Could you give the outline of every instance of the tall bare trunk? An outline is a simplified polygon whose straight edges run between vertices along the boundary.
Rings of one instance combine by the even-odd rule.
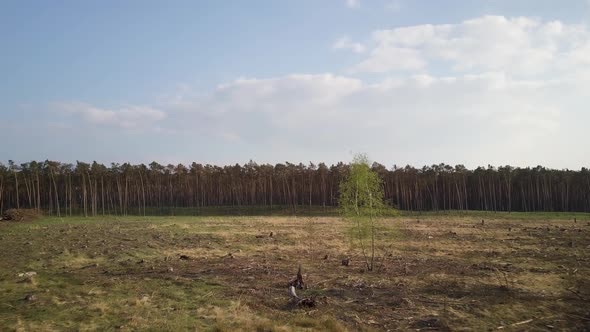
[[[17,209],[20,209],[20,201],[19,196],[20,198],[19,191],[19,185],[18,178],[16,170],[13,171],[15,180],[16,188],[16,201]]]
[[[51,178],[52,180],[55,192],[56,209],[58,217],[61,217],[60,207],[58,190],[53,169],[52,167],[49,167],[50,169]]]

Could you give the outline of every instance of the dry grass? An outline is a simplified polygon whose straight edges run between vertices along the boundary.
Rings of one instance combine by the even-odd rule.
[[[421,219],[405,217],[384,220],[379,231],[379,254],[385,253],[382,271],[367,272],[358,249],[351,244],[347,222],[335,217],[309,218],[283,217],[157,217],[66,219],[48,218],[25,224],[0,224],[0,240],[3,244],[0,267],[0,330],[209,330],[213,331],[382,330],[481,330],[497,328],[543,330],[582,330],[590,328],[590,311],[586,308],[590,295],[589,271],[590,227],[587,220],[543,219],[486,219],[482,226],[480,217],[427,216]],[[299,295],[315,298],[319,306],[311,309],[296,309],[289,301],[286,284],[294,277],[300,264],[308,287]],[[28,271],[38,272],[31,282],[24,282],[16,275]],[[350,266],[341,266],[342,258],[350,258]],[[22,300],[29,294],[36,295],[33,301]]]

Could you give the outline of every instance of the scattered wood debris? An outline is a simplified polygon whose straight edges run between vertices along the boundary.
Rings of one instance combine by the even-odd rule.
[[[299,266],[296,279],[290,281],[288,287],[288,291],[292,301],[296,306],[301,307],[306,307],[310,308],[316,306],[316,302],[314,298],[302,298],[297,295],[296,289],[304,289],[305,285],[301,271],[301,266]]]
[[[519,322],[504,326],[498,326],[497,329],[503,329],[507,327],[513,327],[521,325],[527,324],[533,321],[533,319],[529,319],[527,320],[521,321]]]
[[[307,307],[311,308],[316,306],[316,302],[315,299],[311,298],[301,298],[296,294],[295,287],[293,286],[289,286],[289,294],[294,304],[299,307]]]

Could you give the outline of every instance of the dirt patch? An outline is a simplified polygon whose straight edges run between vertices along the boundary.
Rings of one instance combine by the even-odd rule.
[[[32,221],[42,217],[42,213],[38,210],[34,209],[8,209],[1,216],[0,220],[5,221]]]

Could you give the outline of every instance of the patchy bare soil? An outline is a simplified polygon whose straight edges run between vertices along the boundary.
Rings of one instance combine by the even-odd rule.
[[[377,271],[367,271],[360,249],[351,242],[347,222],[339,218],[281,217],[165,217],[44,218],[30,223],[0,223],[0,330],[46,331],[57,330],[151,330],[274,331],[309,330],[333,331],[358,330],[536,330],[590,330],[590,218],[565,219],[513,218],[482,219],[480,215],[456,217],[430,215],[426,217],[403,217],[384,220],[379,232]],[[300,296],[314,298],[317,305],[313,308],[298,308],[290,301],[286,284],[295,277],[300,264],[307,289],[297,291]],[[342,259],[350,259],[349,266],[342,266]]]

